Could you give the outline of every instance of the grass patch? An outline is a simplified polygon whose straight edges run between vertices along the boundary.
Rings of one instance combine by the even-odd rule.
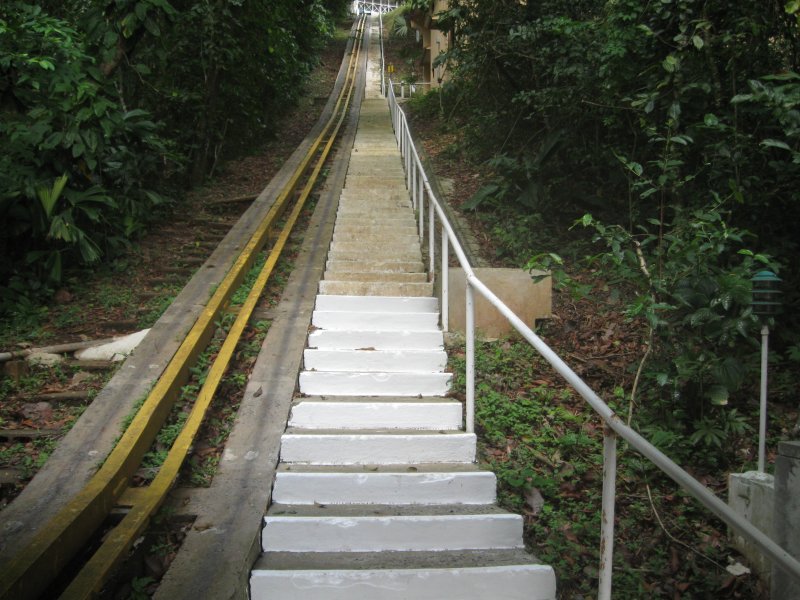
[[[476,428],[479,438],[479,461],[497,474],[499,504],[524,516],[526,545],[545,563],[552,565],[558,575],[560,598],[594,597],[598,565],[602,474],[602,423],[588,406],[552,373],[526,341],[506,340],[492,343],[476,342]],[[616,598],[714,598],[759,597],[758,581],[752,577],[734,577],[725,570],[730,561],[742,559],[728,544],[724,526],[641,456],[620,444],[616,512],[617,510],[614,592]],[[464,396],[464,347],[455,347],[451,353],[451,366],[455,374],[454,395]],[[696,473],[708,486],[724,486],[725,473]]]

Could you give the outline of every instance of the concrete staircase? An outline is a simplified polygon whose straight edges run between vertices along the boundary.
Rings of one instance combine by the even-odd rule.
[[[423,268],[419,240],[385,101],[370,91],[369,80],[324,278],[319,290],[299,384],[302,397],[296,399],[282,443],[280,463],[262,536],[262,555],[251,575],[251,598],[315,600],[497,598],[554,599],[555,581],[552,568],[539,564],[523,550],[521,517],[495,507],[496,476],[475,467],[476,435],[462,431],[462,405],[445,397],[453,376],[447,372],[437,303]]]

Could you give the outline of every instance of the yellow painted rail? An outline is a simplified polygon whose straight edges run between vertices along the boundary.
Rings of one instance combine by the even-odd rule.
[[[104,537],[103,543],[68,586],[61,598],[76,599],[90,598],[99,593],[113,570],[126,556],[134,541],[145,529],[151,517],[164,501],[203,421],[206,411],[229,364],[239,340],[323,166],[347,113],[347,108],[355,85],[365,20],[362,16],[350,55],[345,81],[330,118],[213,295],[115,448],[87,485],[63,508],[46,523],[28,545],[17,553],[0,576],[0,599],[19,600],[38,597],[102,524],[123,493],[163,424],[188,377],[190,368],[207,346],[220,318],[279,218],[315,156],[317,161],[246,300],[242,306],[209,372],[183,428],[153,482],[130,495],[135,501],[123,520]]]

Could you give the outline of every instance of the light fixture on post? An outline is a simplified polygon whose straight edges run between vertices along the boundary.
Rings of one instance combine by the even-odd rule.
[[[752,286],[752,299],[751,304],[754,314],[760,317],[762,325],[761,330],[761,371],[760,394],[759,445],[758,456],[758,472],[765,473],[767,393],[769,319],[779,314],[781,308],[779,284],[782,280],[774,273],[768,270],[762,270],[751,278]]]

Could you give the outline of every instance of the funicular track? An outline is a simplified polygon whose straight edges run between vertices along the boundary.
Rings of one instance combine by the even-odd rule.
[[[215,392],[230,362],[240,338],[297,220],[321,173],[347,115],[359,72],[361,50],[366,18],[362,16],[354,27],[355,39],[346,60],[345,79],[329,119],[317,136],[221,283],[217,287],[115,448],[85,487],[48,520],[24,547],[19,548],[0,574],[0,599],[40,598],[56,578],[64,578],[63,572],[76,556],[87,553],[85,546],[107,522],[110,512],[117,506],[126,506],[126,514],[112,531],[105,531],[98,548],[59,591],[62,598],[90,598],[97,594],[146,527],[151,517],[162,504],[176,479]],[[129,488],[132,477],[169,414],[189,376],[190,369],[210,342],[221,316],[230,309],[230,301],[260,252],[267,246],[286,211],[290,211],[268,254],[265,264],[235,318],[210,369],[182,429],[154,480],[147,487]]]

